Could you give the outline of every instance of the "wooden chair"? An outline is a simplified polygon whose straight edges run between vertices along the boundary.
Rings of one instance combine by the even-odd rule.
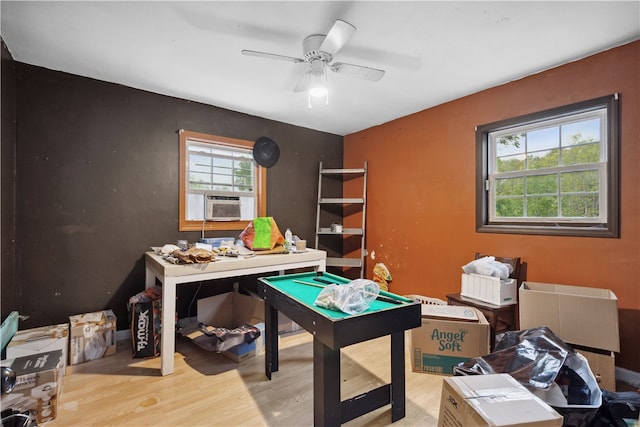
[[[494,256],[495,260],[509,265],[512,267],[512,271],[509,276],[509,278],[516,279],[518,288],[523,280],[521,276],[522,272],[522,265],[520,257],[513,257],[513,258],[482,254],[477,252],[475,255],[475,259],[479,259],[488,256]]]

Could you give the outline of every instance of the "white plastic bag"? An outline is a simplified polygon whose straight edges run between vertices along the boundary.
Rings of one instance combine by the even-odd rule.
[[[340,285],[332,284],[325,286],[316,299],[314,305],[336,311],[341,311],[348,314],[356,314],[365,311],[377,297],[379,293],[379,286],[371,280],[365,279],[357,279],[348,283]]]

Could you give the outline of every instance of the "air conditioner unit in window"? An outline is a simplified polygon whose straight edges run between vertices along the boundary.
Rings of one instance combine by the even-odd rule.
[[[236,221],[241,219],[240,208],[240,198],[236,196],[220,196],[206,195],[206,220],[211,221]]]

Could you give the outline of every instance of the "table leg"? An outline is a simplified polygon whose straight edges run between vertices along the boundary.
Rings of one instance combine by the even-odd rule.
[[[279,370],[278,343],[278,311],[272,307],[272,305],[265,301],[265,374],[269,380],[271,378],[271,373]]]
[[[405,417],[405,374],[404,331],[391,333],[391,383],[392,423],[404,417]]]
[[[145,288],[147,289],[152,287],[155,285],[156,277],[152,269],[150,269],[147,263],[145,270]]]
[[[174,367],[175,339],[176,294],[176,284],[175,280],[165,277],[162,286],[162,314],[161,352],[160,356],[161,362],[161,375],[165,376],[173,373]]]
[[[314,426],[339,426],[341,422],[340,368],[340,350],[333,350],[324,344],[318,339],[314,337],[313,344],[313,360],[314,414]]]

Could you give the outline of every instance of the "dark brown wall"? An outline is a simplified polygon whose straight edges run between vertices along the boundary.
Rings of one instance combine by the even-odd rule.
[[[366,269],[370,272],[376,262],[384,262],[392,273],[391,291],[442,298],[460,290],[461,266],[472,260],[475,252],[504,256],[520,256],[527,265],[527,280],[611,289],[618,296],[621,349],[617,359],[618,365],[640,372],[640,215],[640,78],[640,42],[636,41],[553,69],[496,87],[345,137],[344,164],[357,164],[366,159],[369,163],[368,178],[367,245],[370,255]],[[620,92],[621,186],[621,235],[619,239],[477,233],[475,229],[475,126],[599,97]]]
[[[2,54],[1,58],[1,110],[2,114],[1,121],[1,180],[2,184],[0,201],[1,205],[1,227],[0,231],[1,241],[1,253],[0,266],[2,286],[1,303],[2,321],[13,310],[19,310],[19,299],[14,277],[15,271],[15,253],[14,249],[15,233],[15,205],[14,168],[16,136],[16,101],[15,78],[15,63],[4,42],[1,41]]]
[[[144,288],[144,270],[143,253],[150,248],[185,238],[192,242],[200,238],[200,233],[178,233],[178,128],[242,139],[255,140],[264,134],[279,143],[281,153],[279,162],[268,170],[268,191],[267,214],[274,217],[282,230],[288,227],[302,238],[312,241],[314,236],[318,165],[320,161],[336,165],[342,165],[342,137],[285,124],[218,108],[23,64],[16,63],[17,86],[16,209],[16,280],[22,291],[22,310],[33,326],[65,321],[69,315],[107,308],[114,309],[118,317],[118,329],[126,329],[127,299]],[[179,297],[183,309],[190,299],[194,287],[185,286]],[[206,233],[212,237],[231,233]],[[2,190],[11,185],[3,179]]]

